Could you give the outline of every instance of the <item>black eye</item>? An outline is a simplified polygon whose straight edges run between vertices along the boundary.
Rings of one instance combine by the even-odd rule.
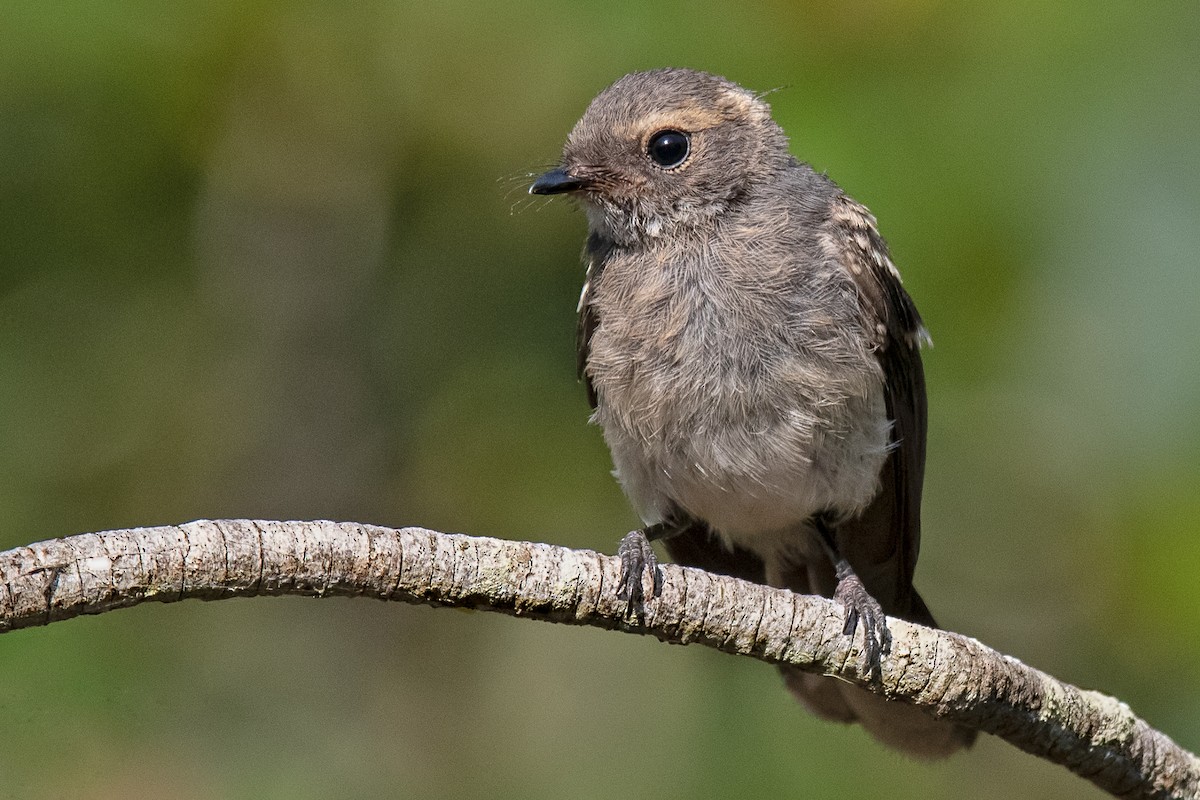
[[[673,130],[664,130],[656,133],[650,138],[647,147],[647,153],[652,160],[661,167],[669,169],[679,166],[687,158],[690,148],[690,142],[687,134]]]

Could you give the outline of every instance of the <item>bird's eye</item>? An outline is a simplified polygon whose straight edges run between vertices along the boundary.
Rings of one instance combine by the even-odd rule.
[[[690,151],[690,142],[687,134],[674,130],[664,130],[656,133],[651,137],[647,145],[647,155],[658,165],[664,168],[669,169],[677,167],[685,161]]]

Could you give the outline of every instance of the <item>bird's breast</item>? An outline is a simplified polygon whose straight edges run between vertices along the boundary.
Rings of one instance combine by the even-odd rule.
[[[675,506],[737,540],[793,526],[825,508],[859,511],[874,496],[888,445],[888,423],[878,369],[856,347],[830,347],[838,338],[814,333],[822,321],[804,318],[804,304],[775,287],[705,283],[693,275],[644,268],[625,282],[608,273],[591,298],[597,322],[591,337],[586,370],[598,396],[595,420],[603,429],[622,485],[646,522],[657,522]]]

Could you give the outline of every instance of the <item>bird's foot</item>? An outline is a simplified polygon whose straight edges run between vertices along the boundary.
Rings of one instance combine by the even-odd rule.
[[[845,617],[843,634],[853,637],[861,621],[863,627],[864,651],[867,667],[873,680],[881,678],[881,658],[890,652],[892,639],[882,607],[870,594],[846,561],[842,559],[837,566],[838,584],[833,598],[843,605]]]
[[[659,589],[657,558],[644,530],[630,531],[622,540],[618,548],[618,555],[621,560],[621,575],[617,599],[627,600],[627,615],[632,616],[638,611],[646,597],[645,586],[647,573],[649,573],[650,587],[649,597],[657,596]]]

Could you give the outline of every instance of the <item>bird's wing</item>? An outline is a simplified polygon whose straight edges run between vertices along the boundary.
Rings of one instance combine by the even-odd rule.
[[[587,239],[584,252],[584,259],[586,266],[585,282],[582,288],[577,310],[578,316],[576,341],[577,353],[577,374],[580,380],[584,382],[590,407],[594,410],[597,405],[597,395],[587,370],[591,338],[597,324],[596,312],[592,304],[594,282],[598,279],[613,249],[612,241],[593,232]]]
[[[927,410],[924,374],[918,347],[929,339],[916,307],[904,288],[873,216],[864,206],[841,194],[832,201],[826,232],[832,239],[832,249],[856,287],[867,326],[873,337],[873,346],[883,374],[887,414],[892,421],[892,449],[882,471],[880,492],[861,516],[843,521],[838,528],[838,545],[868,589],[888,613],[932,624],[927,608],[911,585],[919,548],[921,496],[925,457]]]
[[[887,614],[932,626],[936,624],[912,583],[919,545],[921,495],[924,465],[927,415],[924,376],[918,347],[928,337],[915,306],[905,290],[868,209],[843,195],[832,201],[826,229],[833,253],[854,283],[884,381],[887,413],[892,422],[891,450],[880,475],[880,491],[862,514],[838,523],[836,544],[863,583]],[[914,755],[933,758],[947,755],[974,742],[975,732],[954,723],[913,715],[911,707],[890,702],[853,685],[820,679],[786,666],[780,667],[791,692],[818,715],[839,721],[857,720],[877,739]]]

